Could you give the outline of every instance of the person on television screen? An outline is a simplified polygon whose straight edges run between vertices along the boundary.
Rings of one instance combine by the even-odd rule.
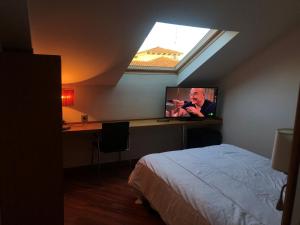
[[[203,88],[192,88],[190,89],[190,93],[189,95],[190,101],[173,100],[176,109],[176,115],[172,115],[175,117],[205,117],[213,116],[216,110],[216,104],[206,99],[205,98],[205,89]]]

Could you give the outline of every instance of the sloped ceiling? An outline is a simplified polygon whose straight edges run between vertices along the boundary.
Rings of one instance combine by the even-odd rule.
[[[113,85],[120,79],[141,44],[156,21],[175,23],[184,25],[197,26],[236,31],[240,32],[236,38],[206,63],[185,80],[183,84],[194,82],[215,80],[225,75],[246,59],[271,42],[277,37],[295,26],[300,20],[300,10],[299,1],[293,0],[254,0],[248,1],[232,0],[224,1],[202,0],[154,0],[148,1],[124,0],[78,0],[74,1],[64,0],[28,0],[29,15],[32,43],[34,53],[62,55],[62,80],[63,84],[72,83]]]

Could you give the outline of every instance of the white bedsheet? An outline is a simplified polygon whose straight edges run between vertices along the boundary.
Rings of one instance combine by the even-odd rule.
[[[129,184],[140,192],[160,214],[162,218],[167,224],[175,225],[280,225],[282,213],[276,210],[275,206],[279,196],[280,190],[286,179],[285,175],[272,169],[270,160],[261,156],[231,145],[222,144],[222,145],[168,152],[157,154],[153,154],[143,157],[137,164],[129,179]]]

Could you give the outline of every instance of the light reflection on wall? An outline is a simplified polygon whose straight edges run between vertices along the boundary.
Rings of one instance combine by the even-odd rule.
[[[64,121],[68,123],[73,122],[80,122],[81,120],[81,115],[86,114],[88,115],[88,121],[98,121],[95,118],[90,115],[89,116],[86,112],[82,112],[73,108],[69,107],[62,107]]]

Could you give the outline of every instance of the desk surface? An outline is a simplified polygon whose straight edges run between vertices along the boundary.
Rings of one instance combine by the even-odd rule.
[[[157,119],[145,119],[143,120],[131,120],[130,123],[130,127],[133,128],[143,127],[160,126],[181,125],[217,125],[222,123],[222,119],[209,119],[198,121],[189,121],[171,120],[162,122]],[[98,131],[102,129],[102,123],[100,122],[89,122],[87,123],[70,123],[66,125],[71,127],[70,128],[70,129],[62,131],[65,133],[84,132],[93,132]]]

